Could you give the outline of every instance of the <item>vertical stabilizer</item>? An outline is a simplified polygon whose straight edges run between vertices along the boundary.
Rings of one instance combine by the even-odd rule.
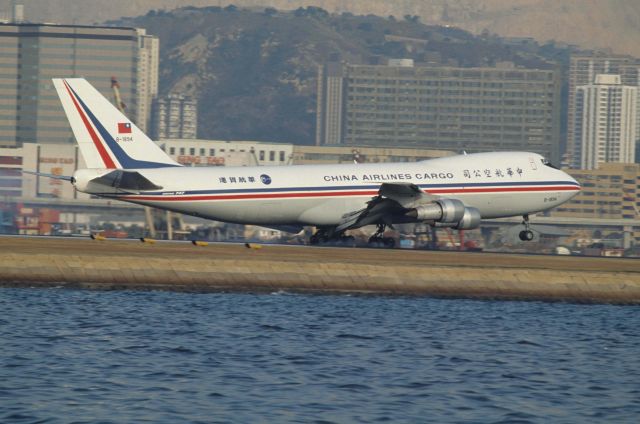
[[[82,154],[88,167],[93,168],[136,169],[153,168],[173,166],[181,166],[173,160],[101,94],[83,78],[52,79]]]

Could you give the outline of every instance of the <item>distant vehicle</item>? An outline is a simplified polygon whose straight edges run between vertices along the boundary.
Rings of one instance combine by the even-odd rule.
[[[557,255],[571,255],[571,250],[568,248],[564,246],[558,246],[554,249],[554,253]]]
[[[306,165],[271,167],[181,167],[84,79],[53,79],[55,86],[87,166],[66,177],[79,191],[106,198],[115,199],[225,222],[258,225],[297,233],[305,226],[315,226],[319,230],[309,238],[312,244],[354,240],[344,232],[369,225],[377,225],[377,230],[369,242],[391,246],[396,242],[383,236],[385,229],[394,224],[424,222],[437,227],[448,227],[460,230],[478,228],[483,218],[523,216],[523,229],[520,233],[521,241],[534,239],[529,226],[529,214],[550,209],[570,200],[580,189],[578,182],[537,154],[522,152],[481,153],[442,158],[413,163]]]

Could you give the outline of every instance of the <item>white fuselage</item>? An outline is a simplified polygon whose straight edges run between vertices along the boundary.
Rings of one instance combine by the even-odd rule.
[[[269,167],[174,167],[136,170],[162,189],[136,194],[90,192],[131,202],[221,221],[261,225],[301,225],[330,226],[337,225],[345,214],[363,209],[372,198],[377,196],[381,183],[414,184],[426,193],[444,198],[458,199],[466,206],[477,208],[483,218],[496,218],[528,214],[553,208],[567,201],[579,192],[580,186],[574,179],[564,172],[544,164],[542,156],[532,153],[500,152],[456,156],[411,163],[381,163],[326,165],[304,165]]]

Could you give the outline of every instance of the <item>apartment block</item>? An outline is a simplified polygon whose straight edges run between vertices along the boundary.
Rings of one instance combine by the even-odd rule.
[[[568,202],[551,211],[551,216],[562,216],[584,218],[629,219],[640,219],[640,164],[605,163],[601,165],[599,169],[593,170],[568,170],[571,176],[581,183],[582,189],[578,195]]]
[[[190,97],[177,94],[171,94],[165,97],[156,99],[153,112],[153,135],[156,140],[173,139],[197,139],[197,101]]]
[[[581,138],[575,134],[576,122],[577,109],[576,98],[578,87],[594,84],[597,74],[608,74],[619,75],[621,85],[638,87],[640,80],[640,59],[634,57],[597,52],[582,54],[571,55],[568,82],[568,103],[567,142],[565,150],[565,156],[563,162],[576,169],[581,167],[582,154],[580,150]]]
[[[375,65],[328,65],[319,71],[317,145],[340,145],[394,147],[414,147],[469,152],[523,150],[540,153],[555,161],[559,159],[560,74],[558,69],[521,69],[507,63],[494,68],[467,68],[436,66],[414,66],[413,61],[392,61],[389,66]]]
[[[574,151],[576,155],[580,155],[581,169],[596,169],[601,164],[607,162],[634,163],[636,142],[638,138],[638,87],[622,85],[621,75],[598,74],[595,78],[595,83],[577,87],[575,99],[574,136],[576,141]]]
[[[597,219],[640,220],[640,164],[604,163],[598,169],[588,170],[570,169],[566,171],[582,184],[582,189],[579,194],[568,202],[550,211],[550,216],[559,217]],[[633,235],[636,244],[640,243],[640,227],[633,227]]]
[[[146,35],[144,30],[133,28],[80,26],[73,25],[0,23],[0,146],[19,146],[25,143],[72,143],[74,139],[51,79],[79,77],[85,78],[108,98],[112,98],[110,79],[115,76],[120,84],[122,98],[128,117],[142,129],[147,130],[152,97],[157,93],[158,55],[157,38]]]
[[[295,145],[293,148],[293,164],[328,164],[355,163],[415,162],[425,160],[438,158],[455,155],[455,152],[438,150],[415,148],[389,148],[358,146],[311,146]]]

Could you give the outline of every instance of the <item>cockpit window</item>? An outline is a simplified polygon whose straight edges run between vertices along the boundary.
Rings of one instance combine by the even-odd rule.
[[[550,167],[554,169],[559,169],[558,167],[553,165],[550,161],[545,158],[542,158],[541,161],[543,164],[544,165]]]

